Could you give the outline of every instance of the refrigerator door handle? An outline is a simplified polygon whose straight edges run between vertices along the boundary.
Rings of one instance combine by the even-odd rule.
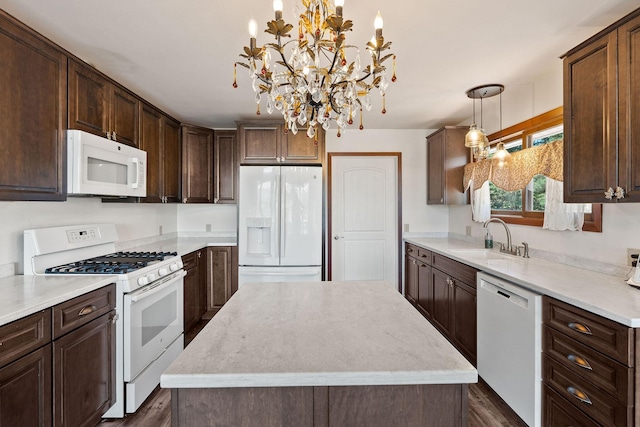
[[[248,276],[314,276],[318,274],[316,271],[304,272],[269,272],[259,271],[257,272],[244,272],[241,274]]]
[[[286,234],[286,198],[287,194],[286,187],[286,176],[281,169],[280,178],[280,190],[281,194],[280,199],[280,240],[279,251],[280,263],[283,264],[283,259],[285,258]]]

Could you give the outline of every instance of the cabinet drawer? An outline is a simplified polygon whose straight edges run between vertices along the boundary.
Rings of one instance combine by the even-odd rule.
[[[474,268],[439,254],[433,253],[432,256],[432,266],[458,279],[475,288],[476,286],[476,273],[479,271]]]
[[[631,405],[633,401],[633,369],[613,360],[586,346],[547,326],[543,327],[543,344],[544,352],[575,373],[618,399],[625,404]]]
[[[405,243],[405,254],[422,262],[428,265],[431,265],[432,252],[430,251],[409,243]]]
[[[633,347],[633,330],[623,325],[549,297],[543,297],[543,319],[544,323],[580,342],[628,366],[634,366],[632,351]]]
[[[194,251],[182,257],[183,265],[184,270],[189,270],[196,267],[197,265],[197,256],[198,252]]]
[[[51,341],[51,309],[46,309],[0,327],[0,367],[4,366],[12,362]]]
[[[115,294],[116,288],[114,283],[99,289],[80,296],[53,307],[53,338],[55,339],[89,322],[112,310],[115,306]]]
[[[604,426],[633,426],[633,406],[627,406],[574,373],[547,355],[543,355],[543,381],[576,407]]]
[[[582,427],[597,427],[600,425],[594,421],[563,398],[548,386],[543,386],[543,412],[544,416],[543,425],[550,427],[565,427],[569,426]]]

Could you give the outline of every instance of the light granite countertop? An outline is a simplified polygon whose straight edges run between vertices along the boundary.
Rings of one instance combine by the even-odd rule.
[[[83,277],[75,276],[32,276],[16,275],[0,279],[0,326],[58,304],[115,282],[116,276]]]
[[[477,370],[391,286],[377,282],[296,282],[248,284],[241,287],[165,372],[160,379],[163,388],[266,387],[473,383],[477,381]]]
[[[11,275],[0,279],[0,326],[94,290],[114,282],[118,276],[64,276],[60,275],[38,276]],[[236,236],[185,236],[165,238],[160,236],[141,241],[117,243],[117,250],[162,251],[176,252],[181,256],[209,246],[236,246]]]
[[[487,258],[482,246],[454,239],[444,238],[413,237],[404,239],[405,241],[441,254],[538,293],[550,296],[630,327],[640,327],[640,290],[628,285],[623,277],[606,274],[538,258],[525,258],[502,254],[494,249]]]

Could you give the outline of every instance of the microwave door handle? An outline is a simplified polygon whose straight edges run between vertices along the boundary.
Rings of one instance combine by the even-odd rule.
[[[131,187],[135,189],[137,189],[139,185],[139,159],[137,158],[132,158],[132,162],[135,166],[136,167],[135,172],[135,181],[133,182]]]

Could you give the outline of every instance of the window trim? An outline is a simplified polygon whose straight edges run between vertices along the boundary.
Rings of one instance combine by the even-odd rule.
[[[489,135],[487,135],[491,145],[497,144],[502,137],[502,142],[509,142],[518,139],[522,139],[524,144],[527,144],[529,135],[544,129],[563,123],[563,107],[561,106],[554,109]],[[491,216],[502,219],[505,223],[542,227],[544,219],[544,213],[540,212],[526,211],[524,201],[525,193],[523,190],[523,208],[521,213],[515,214],[511,211],[491,210]],[[592,203],[592,214],[585,214],[585,219],[582,231],[602,232],[602,204]]]

